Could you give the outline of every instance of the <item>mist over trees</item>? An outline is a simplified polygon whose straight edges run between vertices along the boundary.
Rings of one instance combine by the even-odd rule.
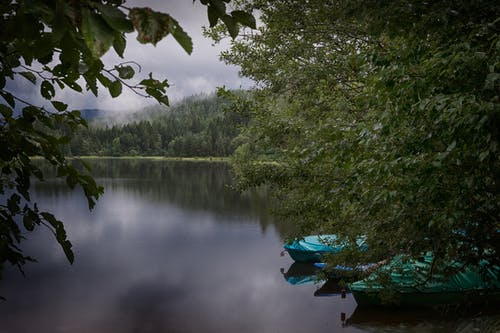
[[[66,152],[74,156],[87,156],[91,155],[104,156],[160,156],[189,157],[228,156],[232,154],[237,144],[234,140],[239,134],[242,126],[247,122],[247,118],[233,112],[229,109],[228,102],[215,95],[205,96],[195,96],[188,98],[169,108],[159,108],[142,111],[136,114],[142,118],[129,123],[109,125],[99,121],[91,122],[89,127],[76,132]]]

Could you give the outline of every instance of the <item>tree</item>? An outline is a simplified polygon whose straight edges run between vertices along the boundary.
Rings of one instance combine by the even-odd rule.
[[[67,185],[72,188],[78,185],[83,189],[91,210],[103,190],[91,176],[66,159],[61,147],[70,142],[71,134],[86,123],[77,110],[68,110],[68,104],[55,99],[57,89],[70,89],[80,92],[85,89],[97,96],[99,83],[106,88],[112,97],[120,95],[124,86],[145,97],[155,98],[159,103],[168,104],[166,93],[168,81],[155,79],[152,74],[136,83],[131,83],[135,76],[134,63],[124,62],[111,68],[105,68],[101,58],[111,47],[122,58],[126,45],[125,33],[136,31],[138,42],[155,44],[170,33],[189,55],[192,50],[192,41],[175,19],[167,13],[158,12],[148,8],[127,7],[124,0],[90,0],[74,1],[52,0],[23,0],[19,1],[4,1],[0,6],[0,94],[4,101],[0,105],[0,146],[1,172],[0,191],[2,198],[0,205],[0,273],[6,262],[21,268],[24,263],[32,258],[24,254],[19,246],[25,230],[30,231],[42,225],[51,230],[71,263],[74,256],[62,222],[30,200],[30,184],[33,178],[43,181],[43,174],[33,161],[33,156],[41,156],[57,169],[57,176],[65,177]],[[242,11],[226,12],[226,4],[229,0],[199,0],[207,8],[209,23],[213,26],[221,19],[233,37],[237,34],[239,25],[256,26],[252,15]],[[49,102],[50,107],[36,105],[17,96],[9,81],[24,78],[33,84],[43,98]],[[60,128],[66,129],[66,134],[57,134]],[[88,170],[88,166],[81,160],[81,165]]]
[[[142,110],[132,117],[133,121],[123,124],[116,124],[111,127],[105,126],[108,120],[93,120],[86,129],[81,130],[73,136],[71,144],[67,149],[68,154],[75,156],[83,156],[94,155],[107,156],[111,150],[114,155],[155,155],[160,156],[170,155],[175,157],[182,156],[229,156],[234,150],[233,139],[237,136],[245,120],[237,116],[227,107],[229,102],[213,94],[202,97],[189,97],[169,108],[159,106]],[[168,146],[172,141],[171,150],[168,153]],[[189,141],[191,148],[185,143]]]
[[[459,261],[465,264],[477,264],[485,260],[491,265],[499,264],[500,201],[499,197],[500,159],[498,152],[500,139],[499,70],[500,50],[499,23],[500,5],[486,1],[465,2],[443,1],[425,2],[411,1],[352,1],[247,1],[242,4],[245,8],[260,8],[262,25],[257,31],[242,35],[222,57],[226,62],[241,66],[243,74],[258,81],[253,99],[245,100],[243,112],[252,114],[252,120],[235,155],[234,167],[243,188],[268,182],[282,200],[282,213],[302,227],[302,233],[335,233],[351,245],[360,237],[365,237],[370,251],[360,253],[355,246],[336,258],[338,262],[375,260],[401,254],[419,258],[425,251],[433,251],[436,263]],[[209,33],[217,40],[225,36],[215,29]]]

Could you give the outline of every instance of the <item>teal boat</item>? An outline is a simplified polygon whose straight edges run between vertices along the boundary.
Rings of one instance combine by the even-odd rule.
[[[335,235],[310,235],[312,236],[307,236],[301,239],[297,239],[290,243],[285,243],[284,246],[286,252],[290,255],[292,259],[298,262],[321,262],[325,260],[325,255],[338,253],[344,250],[346,244],[338,243],[338,237]],[[364,240],[360,238],[357,242],[358,246],[363,249],[366,248]]]
[[[430,307],[455,304],[475,304],[500,301],[500,281],[499,277],[500,267],[496,266],[487,269],[484,264],[477,266],[466,266],[464,270],[447,276],[438,274],[429,275],[433,259],[433,254],[429,253],[418,260],[405,260],[403,256],[397,256],[388,264],[380,267],[373,273],[363,280],[352,283],[348,286],[359,306],[384,305]],[[459,262],[449,266],[457,268],[462,266]],[[380,281],[384,281],[383,285]]]

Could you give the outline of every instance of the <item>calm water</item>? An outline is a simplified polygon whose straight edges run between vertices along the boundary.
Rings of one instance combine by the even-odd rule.
[[[83,196],[77,191],[69,192],[61,181],[49,180],[34,187],[36,199],[65,222],[76,253],[75,263],[70,266],[48,231],[42,229],[28,236],[23,248],[40,262],[25,266],[26,277],[13,269],[7,269],[0,284],[0,294],[8,300],[0,303],[0,332],[280,332],[497,332],[500,328],[499,314],[451,318],[424,311],[407,311],[359,309],[350,294],[342,300],[334,282],[307,282],[307,275],[315,273],[310,268],[294,265],[289,257],[281,257],[282,242],[287,226],[269,216],[269,201],[263,191],[240,195],[229,189],[231,180],[227,165],[202,163],[109,160],[93,162],[95,176],[107,190],[93,212],[89,212]]]

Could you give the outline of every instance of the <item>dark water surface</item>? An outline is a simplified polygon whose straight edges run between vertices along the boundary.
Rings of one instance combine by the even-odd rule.
[[[296,332],[498,332],[500,328],[499,314],[448,318],[426,311],[401,311],[356,308],[356,304],[350,294],[344,299],[337,295],[322,297],[333,293],[324,282],[293,285],[284,279],[299,282],[304,271],[293,266],[290,257],[280,257],[286,225],[275,220],[268,213],[269,201],[263,191],[240,195],[229,188],[231,181],[228,167],[221,163],[208,163],[114,160],[92,161],[96,178],[107,190],[93,212],[89,212],[82,194],[77,191],[69,192],[62,181],[49,180],[34,187],[34,194],[38,201],[66,223],[68,234],[73,243],[76,256],[74,265],[68,264],[61,250],[46,229],[29,235],[24,245],[25,252],[39,261],[25,266],[26,277],[9,267],[0,283],[0,294],[8,300],[0,302],[0,332]]]

